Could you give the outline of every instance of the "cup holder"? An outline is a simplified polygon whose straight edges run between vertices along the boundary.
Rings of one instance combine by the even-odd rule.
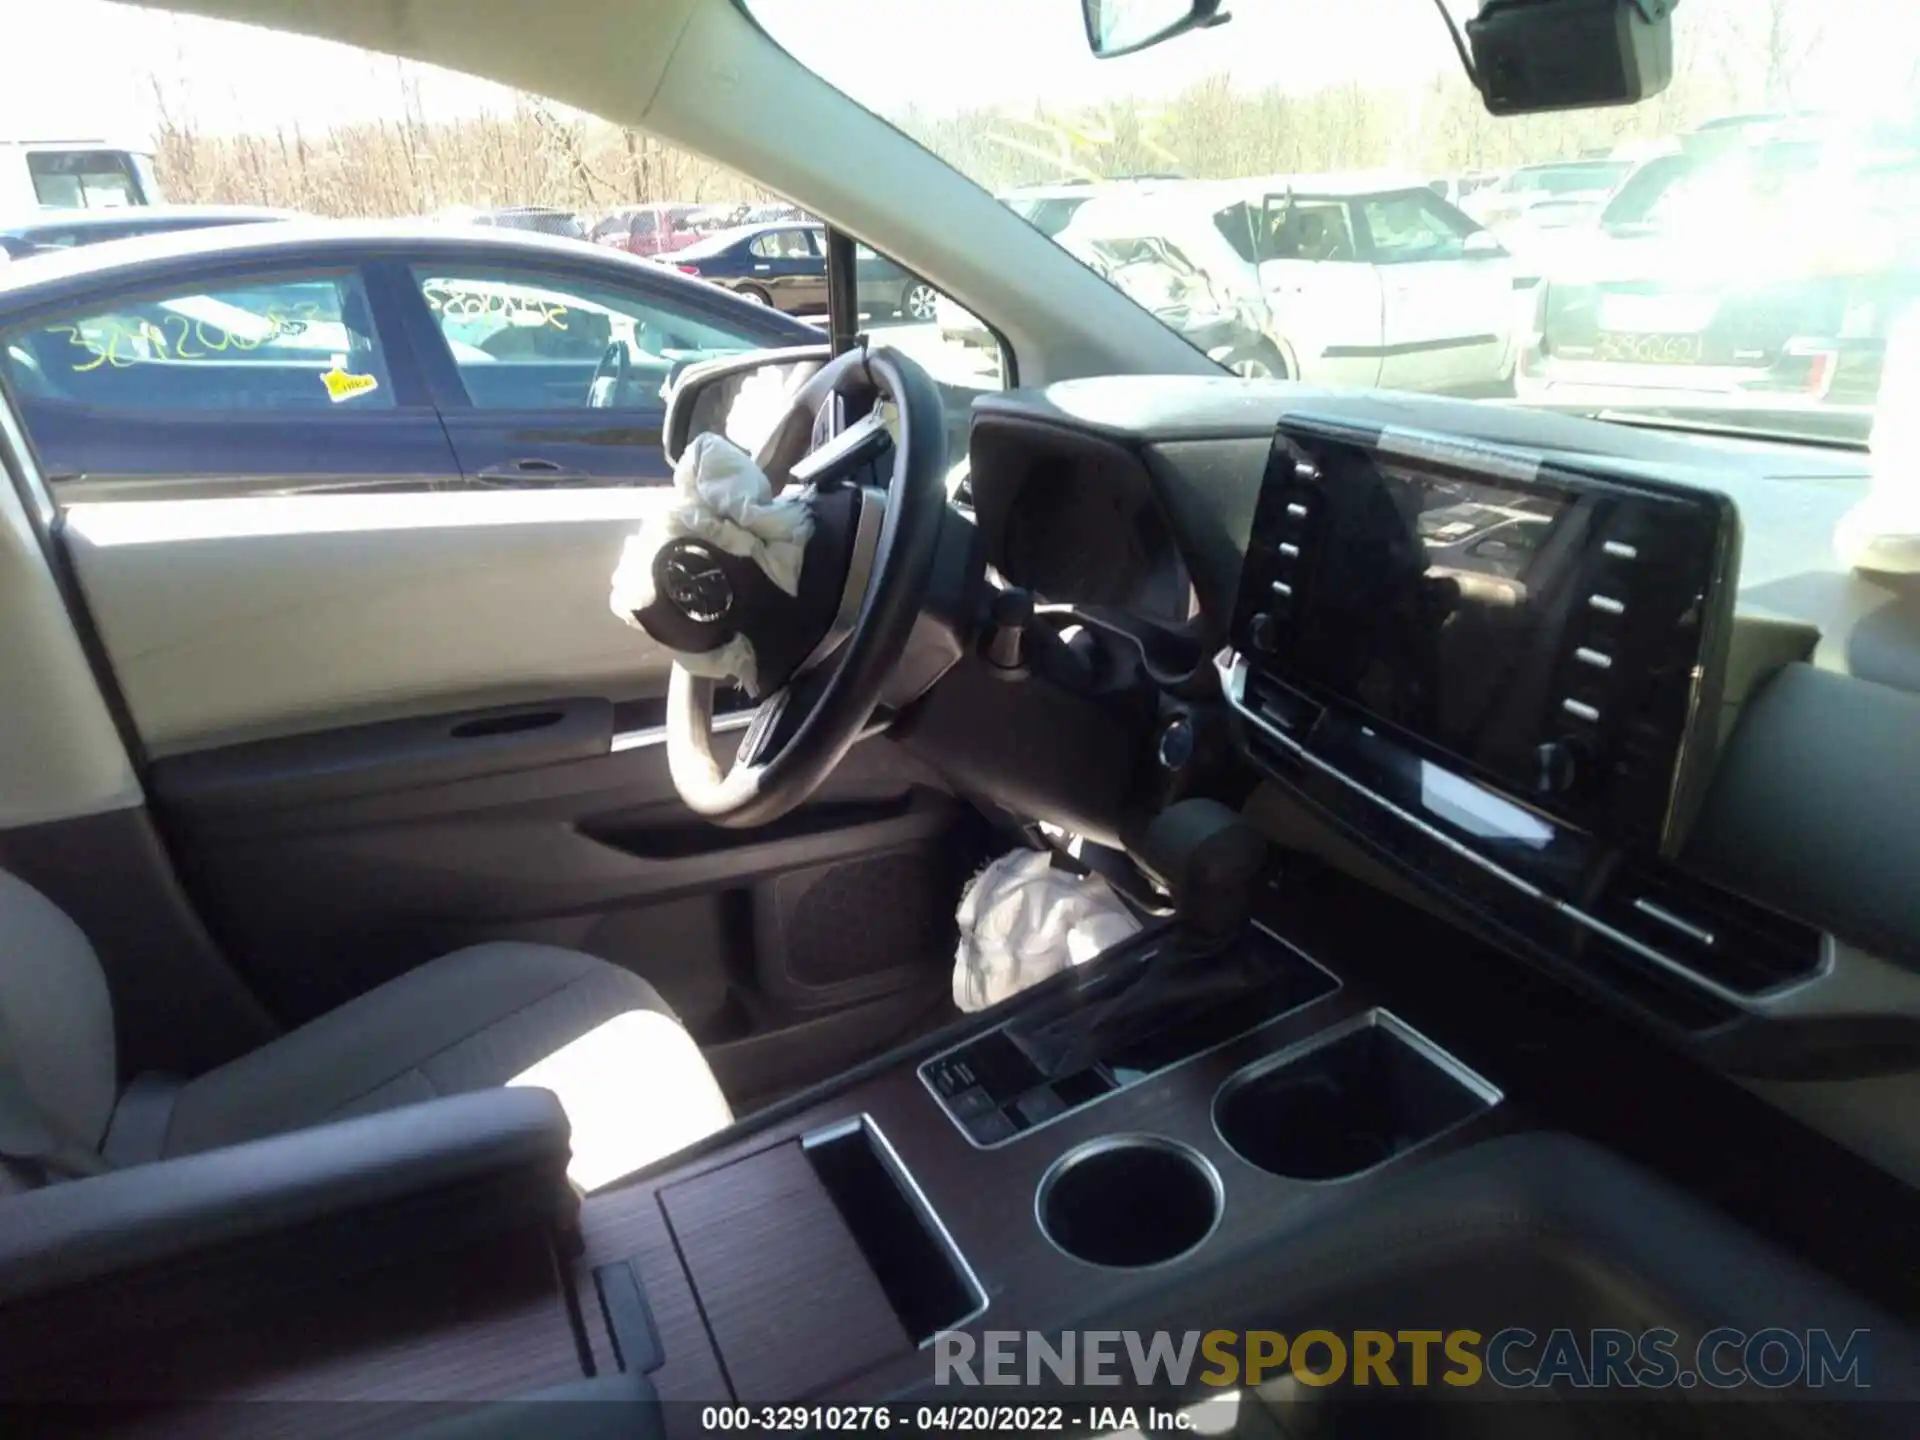
[[[1119,1136],[1090,1141],[1065,1154],[1043,1177],[1036,1198],[1036,1215],[1042,1232],[1063,1253],[1091,1264],[1116,1268],[1142,1268],[1173,1262],[1195,1249],[1211,1234],[1223,1211],[1223,1192],[1217,1172],[1205,1158],[1187,1146],[1156,1136]]]
[[[1278,1060],[1259,1062],[1226,1081],[1214,1101],[1214,1124],[1224,1142],[1247,1163],[1274,1175],[1301,1180],[1333,1180],[1360,1174],[1412,1149],[1499,1102],[1500,1092],[1387,1012],[1372,1011],[1351,1028],[1336,1030],[1306,1051]]]

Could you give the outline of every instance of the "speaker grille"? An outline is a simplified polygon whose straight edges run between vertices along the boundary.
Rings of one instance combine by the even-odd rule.
[[[895,969],[923,964],[950,951],[953,920],[944,899],[941,869],[935,855],[925,851],[889,855],[843,864],[822,872],[793,902],[785,923],[788,973],[795,982],[812,987],[830,986]]]

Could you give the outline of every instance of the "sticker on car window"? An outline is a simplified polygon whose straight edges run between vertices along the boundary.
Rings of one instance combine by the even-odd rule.
[[[327,390],[330,401],[337,404],[376,391],[378,387],[377,377],[369,374],[354,374],[337,366],[319,375]]]

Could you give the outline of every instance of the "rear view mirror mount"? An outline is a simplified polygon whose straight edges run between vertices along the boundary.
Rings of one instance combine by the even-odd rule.
[[[1081,0],[1089,47],[1095,58],[1112,58],[1144,50],[1191,30],[1220,24],[1230,18],[1222,9],[1223,0]]]

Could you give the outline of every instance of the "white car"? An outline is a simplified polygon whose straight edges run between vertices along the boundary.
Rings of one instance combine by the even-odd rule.
[[[1492,390],[1511,381],[1519,332],[1513,261],[1501,243],[1420,181],[1392,177],[1319,175],[1173,184],[1143,194],[1096,197],[1080,207],[1057,241],[1152,233],[1172,243],[1271,340],[1288,376],[1312,382],[1429,390]]]

